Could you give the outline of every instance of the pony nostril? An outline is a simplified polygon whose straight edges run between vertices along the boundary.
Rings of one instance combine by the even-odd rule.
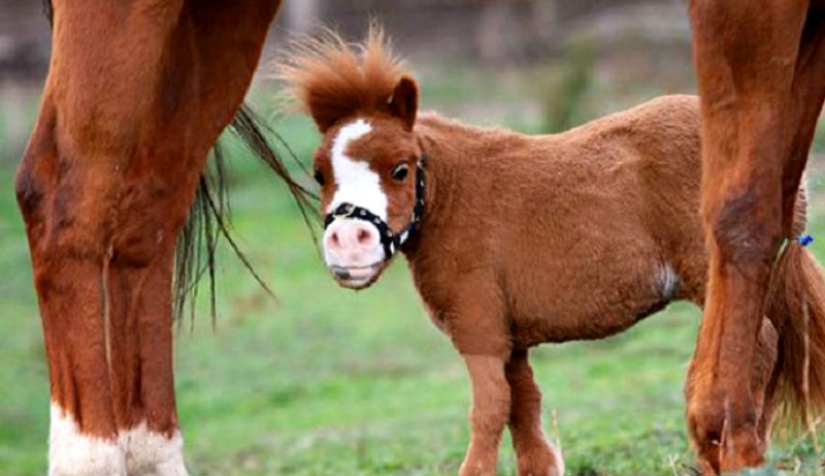
[[[330,237],[331,244],[335,247],[340,247],[340,242],[339,237],[337,232],[333,232]]]
[[[362,228],[358,230],[357,235],[357,242],[361,245],[367,244],[367,242],[369,242],[371,237],[369,232],[366,229]]]

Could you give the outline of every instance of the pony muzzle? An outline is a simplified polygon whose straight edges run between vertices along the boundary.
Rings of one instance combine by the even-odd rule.
[[[326,264],[335,279],[341,284],[347,287],[361,287],[372,282],[378,275],[386,258],[385,251],[380,238],[378,229],[369,222],[343,218],[330,223],[325,232],[322,240]]]

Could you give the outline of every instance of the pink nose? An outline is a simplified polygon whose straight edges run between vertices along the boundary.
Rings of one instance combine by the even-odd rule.
[[[339,254],[350,252],[366,251],[372,249],[379,244],[379,238],[378,231],[374,226],[359,220],[346,219],[338,220],[331,224],[324,243],[327,250]]]

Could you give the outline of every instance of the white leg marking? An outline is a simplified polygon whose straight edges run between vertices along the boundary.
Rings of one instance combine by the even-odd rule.
[[[362,137],[372,130],[370,124],[363,119],[358,119],[353,122],[341,128],[333,142],[331,150],[331,159],[333,172],[337,189],[326,212],[331,212],[342,203],[347,202],[365,208],[378,216],[383,220],[387,220],[387,198],[382,189],[379,175],[369,167],[369,163],[365,161],[357,161],[345,154],[350,142]]]
[[[661,289],[662,295],[666,300],[671,300],[673,297],[681,281],[681,280],[670,264],[665,264],[660,268],[659,275],[658,289]]]
[[[130,430],[121,432],[119,436],[119,441],[126,454],[126,464],[129,476],[189,476],[183,461],[183,439],[177,430],[170,438],[148,429],[146,423],[144,422]]]
[[[62,410],[58,404],[52,401],[50,415],[49,468],[49,476],[123,476],[127,475],[124,455],[116,441],[109,441],[100,438],[86,436],[79,432],[75,419],[72,415]]]

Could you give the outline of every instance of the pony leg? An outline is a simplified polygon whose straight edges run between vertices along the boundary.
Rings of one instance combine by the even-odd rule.
[[[514,350],[505,367],[505,375],[511,391],[511,404],[509,420],[509,425],[518,461],[518,475],[523,476],[559,476],[564,474],[564,464],[560,452],[549,443],[541,427],[541,393],[533,378],[533,374],[528,359],[528,350]]]
[[[702,210],[710,255],[709,281],[704,317],[689,377],[688,406],[688,426],[701,463],[709,474],[762,464],[762,443],[759,439],[753,380],[757,343],[765,308],[765,295],[772,265],[783,234],[783,162],[791,152],[789,131],[793,118],[788,107],[795,60],[801,33],[793,28],[804,24],[808,1],[772,2],[718,2],[710,0],[692,0],[691,11],[694,29],[694,47],[703,113],[703,185]]]
[[[505,376],[505,360],[497,356],[483,355],[468,355],[463,355],[472,386],[473,402],[470,413],[471,425],[471,440],[467,453],[459,471],[459,476],[488,476],[497,474],[497,465],[498,449],[502,433],[507,421],[510,410],[510,389]]]

